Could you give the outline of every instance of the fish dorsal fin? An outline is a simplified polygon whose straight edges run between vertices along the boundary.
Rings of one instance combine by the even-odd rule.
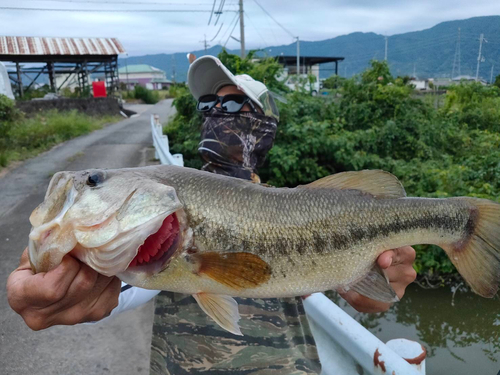
[[[370,194],[378,198],[401,198],[407,195],[400,181],[391,173],[380,170],[363,170],[361,171],[354,171],[344,172],[325,177],[302,187],[313,188],[351,190],[359,190]]]
[[[192,294],[203,311],[208,315],[222,328],[236,335],[242,336],[238,323],[240,319],[237,302],[230,296],[205,293]]]
[[[374,266],[364,278],[348,286],[351,289],[366,297],[379,301],[387,303],[397,302],[399,299],[396,293],[390,284],[386,275],[382,269],[376,264]]]
[[[271,269],[269,265],[258,256],[253,254],[244,252],[228,253],[206,252],[190,255],[189,260],[194,266],[194,273],[202,276],[206,276],[214,280],[231,288],[238,290],[246,288],[254,288],[268,281],[271,275]]]

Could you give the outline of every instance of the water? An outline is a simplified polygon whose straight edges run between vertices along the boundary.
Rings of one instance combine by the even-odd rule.
[[[342,300],[334,298],[342,308],[376,336],[384,342],[397,338],[405,338],[420,342],[427,349],[426,370],[426,375],[443,375],[447,374],[460,375],[497,375],[500,370],[500,299],[498,295],[493,299],[486,299],[478,296],[471,292],[456,291],[454,298],[450,288],[442,288],[431,290],[426,290],[412,284],[407,290],[403,300],[397,303],[386,313],[374,314],[367,314],[359,313],[353,309]]]

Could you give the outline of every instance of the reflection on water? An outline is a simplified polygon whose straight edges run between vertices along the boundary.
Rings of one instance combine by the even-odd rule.
[[[456,375],[467,374],[496,375],[500,369],[500,299],[498,295],[493,299],[486,299],[469,292],[457,291],[452,304],[452,294],[449,288],[442,288],[434,290],[424,290],[414,284],[408,288],[403,300],[393,306],[388,312],[379,314],[366,314],[358,313],[336,295],[328,295],[347,312],[384,342],[394,338],[405,338],[417,341],[425,346],[428,354],[426,362],[427,374],[432,375],[452,374]]]

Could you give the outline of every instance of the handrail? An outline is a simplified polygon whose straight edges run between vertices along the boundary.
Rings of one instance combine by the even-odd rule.
[[[315,338],[322,367],[322,375],[375,374],[415,375],[425,375],[425,349],[417,342],[401,339],[392,340],[385,344],[367,330],[322,293],[316,293],[304,298],[304,308],[308,318],[314,338]]]
[[[151,127],[153,142],[155,149],[155,157],[160,160],[161,164],[171,165],[184,166],[183,158],[183,154],[171,154],[169,150],[169,146],[168,137],[163,134],[163,130],[157,114],[153,114],[151,117]]]

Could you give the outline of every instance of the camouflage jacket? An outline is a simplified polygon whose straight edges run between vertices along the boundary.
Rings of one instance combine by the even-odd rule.
[[[300,298],[272,299],[259,299],[237,298],[241,317],[240,324],[244,336],[236,336],[222,329],[203,312],[192,296],[168,292],[163,292],[156,298],[152,340],[150,373],[156,375],[213,374],[236,375],[286,375],[319,374],[321,369],[315,343]]]
[[[244,336],[236,336],[222,329],[202,311],[193,296],[164,292],[156,298],[155,316],[153,330],[150,373],[159,375],[210,374],[239,375],[289,375],[316,374],[321,371],[317,350],[300,298],[274,299],[258,299],[236,298],[241,316],[240,326]],[[204,169],[211,172],[260,182],[257,171],[273,144],[278,124],[274,117],[248,112],[229,114],[213,110],[205,116],[199,149],[200,154],[205,162]]]

